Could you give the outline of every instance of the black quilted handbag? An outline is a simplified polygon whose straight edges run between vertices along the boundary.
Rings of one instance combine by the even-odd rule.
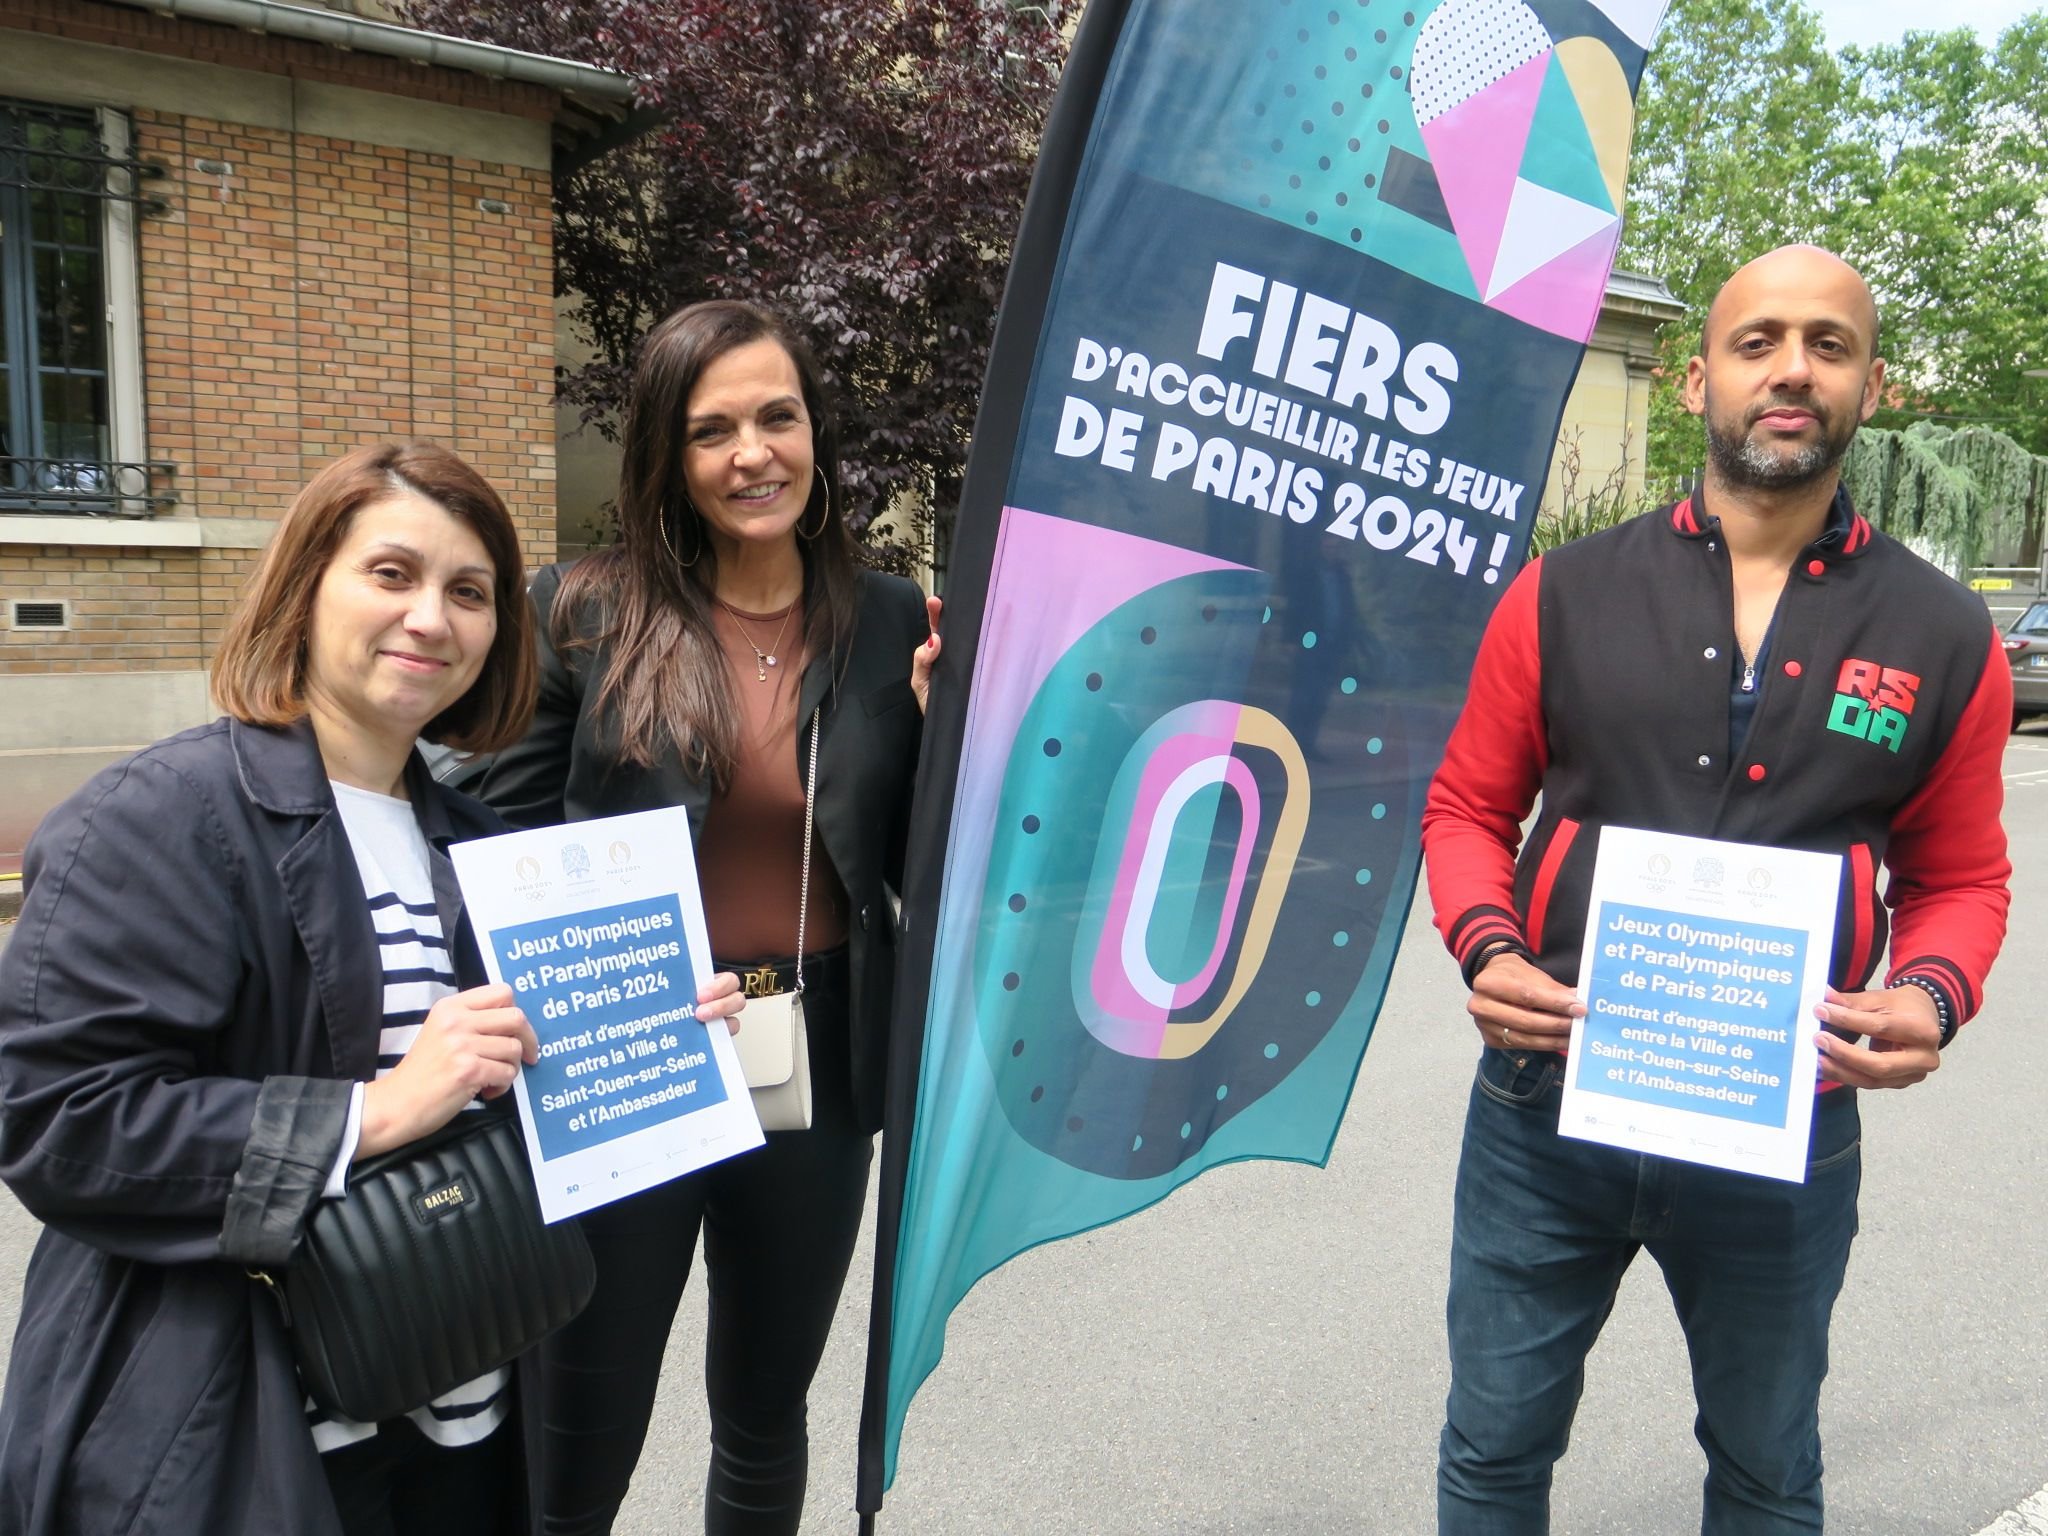
[[[543,1223],[517,1116],[495,1108],[462,1113],[438,1132],[353,1167],[346,1198],[320,1201],[309,1218],[300,1246],[281,1274],[258,1274],[282,1305],[304,1389],[319,1406],[355,1422],[377,1422],[407,1412],[513,1359],[581,1312],[595,1284],[593,1259],[575,1222]]]

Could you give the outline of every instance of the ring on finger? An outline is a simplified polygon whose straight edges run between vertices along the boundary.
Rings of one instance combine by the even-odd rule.
[[[1513,1042],[1512,1037],[1512,1028],[1503,1026],[1502,1037],[1503,1045],[1512,1049]]]

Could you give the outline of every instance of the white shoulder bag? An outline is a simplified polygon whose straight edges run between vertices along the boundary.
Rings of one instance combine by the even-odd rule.
[[[766,1131],[809,1129],[812,1123],[813,1097],[806,1028],[802,1007],[804,951],[820,728],[818,713],[814,712],[811,723],[795,985],[790,991],[747,1001],[733,1042],[762,1127]]]

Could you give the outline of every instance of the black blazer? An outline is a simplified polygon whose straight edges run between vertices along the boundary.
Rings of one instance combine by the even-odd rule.
[[[224,719],[159,743],[102,772],[46,818],[28,848],[20,924],[0,963],[0,1176],[45,1227],[29,1267],[0,1416],[0,1531],[38,1536],[119,1531],[134,1536],[328,1536],[339,1531],[277,1306],[246,1270],[287,1261],[341,1147],[352,1082],[373,1077],[382,1015],[379,957],[362,883],[309,726],[272,731]],[[407,787],[431,851],[436,895],[462,986],[485,980],[445,851],[450,841],[503,830],[486,809],[438,786],[415,757]]]
[[[909,685],[912,656],[929,631],[923,598],[916,585],[900,577],[862,572],[856,633],[843,655],[815,657],[805,669],[799,695],[799,720],[822,707],[815,831],[848,893],[852,1078],[857,1121],[870,1132],[881,1128],[888,1022],[897,951],[897,923],[886,888],[899,889],[923,719]],[[550,637],[553,602],[566,566],[555,564],[537,573],[529,589],[536,612],[541,676],[539,708],[527,738],[495,757],[475,791],[516,828],[679,806],[688,810],[693,835],[700,830],[711,792],[707,782],[690,774],[672,750],[646,770],[621,761],[614,732],[592,713],[598,685],[610,656],[603,645],[558,653]],[[809,733],[797,732],[798,774],[803,776]]]

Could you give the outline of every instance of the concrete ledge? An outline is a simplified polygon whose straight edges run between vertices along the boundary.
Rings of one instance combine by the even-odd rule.
[[[543,171],[551,167],[552,143],[549,123],[390,95],[369,90],[310,81],[297,83],[297,131],[329,138]]]
[[[0,61],[0,93],[71,104],[158,111],[287,131],[292,125],[291,81],[286,77],[73,40],[39,33],[9,31]]]
[[[22,903],[22,883],[20,877],[16,876],[0,876],[0,922],[11,921],[18,916]]]
[[[204,540],[199,519],[183,518],[126,519],[38,514],[0,514],[0,545],[155,548],[198,548]]]
[[[322,135],[354,142],[546,170],[551,162],[551,129],[545,122],[359,88],[297,81],[285,76],[0,28],[0,94],[70,104],[159,111],[230,124]]]
[[[277,519],[204,517],[199,519],[203,546],[209,548],[261,549],[267,546],[277,526]]]
[[[275,518],[175,517],[148,519],[123,519],[31,514],[0,514],[0,546],[260,549],[266,547],[276,527]]]
[[[92,752],[131,749],[214,718],[204,670],[151,672],[0,675],[0,753]]]

